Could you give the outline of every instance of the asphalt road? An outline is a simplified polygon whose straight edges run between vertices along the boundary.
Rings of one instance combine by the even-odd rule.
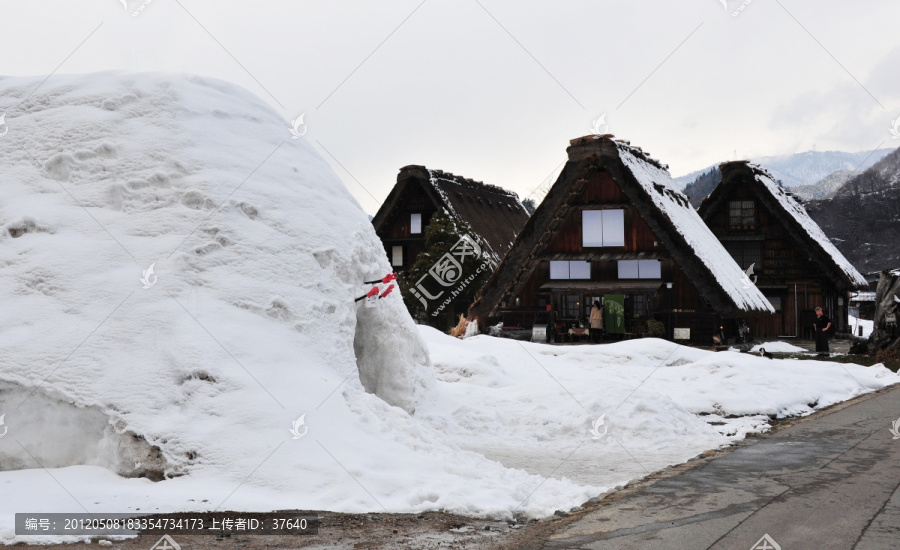
[[[867,550],[900,548],[900,439],[894,440],[889,428],[900,416],[900,386],[808,418],[770,434],[744,442],[735,450],[678,474],[658,480],[562,525],[540,545],[530,547],[547,549],[658,550],[685,549],[764,550]],[[760,541],[767,534],[772,540]]]

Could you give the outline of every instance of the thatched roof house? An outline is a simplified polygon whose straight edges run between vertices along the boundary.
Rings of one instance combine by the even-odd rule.
[[[776,183],[775,179],[762,168],[747,161],[736,161],[721,164],[722,181],[700,205],[699,214],[743,269],[754,265],[756,284],[776,307],[776,315],[755,325],[758,336],[802,335],[811,323],[815,307],[823,307],[837,322],[839,330],[846,327],[849,290],[867,288],[868,281],[838,250],[817,224],[810,218],[800,200]]]
[[[496,266],[506,254],[530,215],[514,192],[438,170],[432,170],[422,166],[413,165],[402,168],[397,177],[397,182],[372,221],[377,234],[382,240],[389,259],[398,273],[409,270],[426,247],[425,232],[434,215],[439,212],[446,213],[455,223],[462,222],[468,223],[470,236],[483,243],[482,252],[490,259],[489,266]],[[435,327],[442,328],[455,324],[454,320],[470,306],[470,301],[455,299],[436,317],[428,316],[427,321]]]
[[[744,273],[724,249],[681,192],[673,187],[667,168],[637,148],[608,136],[575,138],[567,150],[569,158],[558,179],[523,228],[514,244],[469,311],[482,321],[499,318],[526,325],[529,311],[539,311],[547,306],[565,316],[575,313],[574,319],[582,319],[582,312],[567,307],[569,302],[585,306],[599,296],[624,296],[625,310],[629,309],[628,300],[632,299],[631,313],[634,319],[655,319],[666,323],[669,338],[678,327],[694,328],[690,340],[709,342],[705,337],[716,331],[721,318],[748,317],[772,313],[772,306],[753,285],[743,285]],[[570,278],[553,275],[553,262],[570,262]],[[612,238],[598,240],[590,234],[597,223]],[[517,311],[524,314],[512,321]]]
[[[376,232],[385,244],[390,258],[393,246],[404,246],[409,248],[398,268],[407,267],[413,262],[424,240],[424,230],[431,216],[438,211],[444,211],[455,219],[467,222],[476,233],[488,244],[490,251],[498,262],[505,256],[529,215],[515,192],[438,170],[432,170],[423,166],[411,165],[400,169],[396,184],[372,220]]]

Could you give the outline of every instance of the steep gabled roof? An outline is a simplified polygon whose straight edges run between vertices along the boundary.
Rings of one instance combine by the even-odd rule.
[[[420,184],[438,210],[444,209],[450,216],[468,223],[475,232],[485,240],[498,262],[508,252],[529,215],[515,192],[438,170],[431,170],[423,166],[412,165],[401,168],[397,178],[397,183],[372,221],[377,233],[393,210],[399,206],[407,186]]]
[[[561,226],[573,201],[578,197],[593,174],[602,171],[610,174],[665,248],[701,294],[718,313],[726,317],[749,316],[775,312],[770,303],[754,285],[742,285],[744,273],[715,237],[682,193],[675,189],[666,167],[636,148],[608,136],[588,136],[572,140],[568,151],[569,159],[558,179],[526,224],[512,248],[480,293],[470,312],[477,316],[497,316],[502,301],[508,301],[519,292],[539,263],[538,255],[547,245]]]
[[[793,195],[777,184],[772,176],[764,169],[747,161],[735,161],[721,164],[722,181],[701,204],[699,212],[702,218],[706,219],[719,209],[731,189],[737,186],[749,187],[754,196],[781,222],[792,239],[803,249],[809,252],[811,258],[823,273],[839,288],[860,288],[868,285],[864,276],[846,259],[825,234],[816,222],[812,220],[799,200]]]

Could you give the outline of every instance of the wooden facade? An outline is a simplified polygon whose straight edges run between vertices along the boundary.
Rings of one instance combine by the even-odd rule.
[[[437,211],[438,206],[426,191],[425,187],[418,180],[413,180],[404,185],[402,197],[394,208],[384,214],[376,226],[376,232],[384,245],[387,256],[396,272],[401,272],[410,267],[424,248],[425,242],[425,230],[431,218]],[[421,216],[421,225],[415,233],[412,227],[413,214]],[[399,247],[399,258],[395,258],[395,247]]]
[[[552,313],[551,324],[559,329],[579,324],[586,326],[592,302],[598,299],[605,303],[623,303],[621,330],[613,331],[624,338],[639,334],[650,319],[663,323],[666,338],[675,338],[677,329],[688,329],[690,342],[709,344],[725,318],[759,315],[767,305],[761,295],[755,294],[757,309],[737,306],[725,293],[707,268],[691,250],[669,218],[623,163],[618,155],[630,155],[646,163],[655,162],[642,155],[639,150],[608,138],[574,140],[563,173],[528,222],[510,252],[488,282],[470,312],[482,325],[501,319],[505,325],[527,328],[546,319],[548,308]],[[709,232],[683,196],[661,180],[649,193],[659,193],[696,218],[696,227]],[[591,219],[608,219],[613,221],[602,229],[615,236],[609,241],[593,242]],[[575,261],[577,278],[564,278],[566,261],[571,275]],[[738,279],[741,271],[734,264],[732,271]],[[708,241],[719,246],[711,234]],[[723,250],[720,255],[733,264]]]
[[[819,229],[806,214],[798,200],[775,184],[773,179],[761,169],[742,161],[722,164],[723,181],[700,205],[699,214],[742,269],[754,268],[751,278],[775,308],[776,313],[748,321],[752,334],[759,338],[789,337],[812,338],[816,307],[820,307],[835,321],[837,331],[847,331],[848,319],[849,291],[866,282],[844,259],[834,247],[823,247],[824,234],[809,234]]]

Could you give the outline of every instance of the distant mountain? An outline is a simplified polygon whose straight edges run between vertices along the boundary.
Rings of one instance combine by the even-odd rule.
[[[681,190],[684,190],[688,184],[692,183],[697,180],[700,176],[718,168],[718,164],[715,164],[679,177],[673,177],[671,181],[672,181],[675,187]]]
[[[900,148],[898,148],[858,176],[850,180],[840,187],[835,194],[836,197],[845,197],[876,196],[880,193],[900,187]]]
[[[799,185],[791,188],[792,193],[804,200],[818,200],[832,197],[843,184],[863,172],[857,171],[840,170],[831,174],[813,185]]]
[[[805,202],[807,211],[845,256],[863,273],[900,267],[900,186],[900,149],[897,149],[870,168],[846,182],[834,194],[834,198]]]
[[[683,191],[691,203],[695,208],[699,208],[700,204],[705,197],[708,196],[721,181],[722,177],[721,173],[717,167],[713,167],[707,171],[697,176],[695,180],[685,186]]]
[[[786,187],[794,187],[800,185],[813,185],[834,173],[840,171],[866,170],[894,150],[889,148],[872,151],[865,151],[854,153],[834,151],[811,151],[788,155],[762,157],[750,159],[755,163],[759,164],[765,168]],[[689,184],[719,165],[716,164],[683,176],[672,179],[678,188],[683,189]]]

